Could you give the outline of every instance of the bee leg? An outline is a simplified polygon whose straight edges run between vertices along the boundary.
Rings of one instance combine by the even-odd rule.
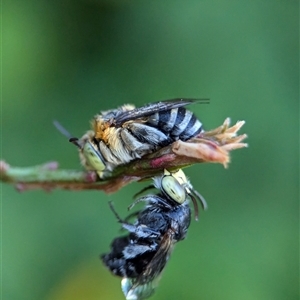
[[[124,222],[116,211],[113,205],[112,201],[109,201],[109,204],[110,208],[114,214],[117,219],[119,223],[123,223]]]
[[[120,135],[126,147],[132,154],[135,158],[140,158],[143,154],[144,156],[144,152],[147,152],[153,148],[152,146],[146,143],[143,143],[141,142],[135,137],[125,128],[120,132]]]
[[[139,225],[135,225],[128,223],[123,222],[122,225],[123,228],[136,235],[140,238],[149,238],[158,237],[160,233],[159,232],[152,229],[143,224]]]
[[[137,199],[129,206],[128,205],[128,210],[131,210],[134,206],[140,202],[149,200],[144,198],[148,197],[146,195],[145,197],[141,197]]]
[[[117,165],[122,164],[122,162],[118,156],[115,156],[112,152],[110,148],[102,141],[100,141],[99,144],[99,148],[100,152],[104,158],[106,162],[110,162],[113,168],[114,167]]]
[[[140,195],[146,191],[150,190],[151,189],[155,188],[155,186],[154,185],[150,185],[146,187],[141,190],[133,196],[133,199],[135,199]]]
[[[157,195],[151,195],[151,194],[139,198],[132,203],[128,208],[128,210],[130,210],[138,203],[143,201],[148,202],[152,204],[160,204],[164,207],[171,209],[172,207],[168,202],[161,198],[156,196]]]
[[[160,233],[156,231],[149,228],[145,225],[137,225],[137,226],[126,222],[123,220],[121,218],[115,210],[111,201],[109,203],[111,209],[120,223],[121,223],[123,228],[132,233],[133,233],[142,238],[153,237],[157,237],[159,234]]]

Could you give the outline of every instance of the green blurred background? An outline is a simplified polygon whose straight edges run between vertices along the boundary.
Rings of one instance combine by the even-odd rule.
[[[2,2],[2,84],[2,158],[14,166],[29,166],[57,159],[63,168],[80,168],[76,149],[52,126],[52,120],[57,119],[75,135],[80,136],[89,128],[89,120],[98,111],[116,107],[125,103],[143,104],[172,97],[209,97],[212,104],[191,106],[208,130],[217,126],[230,116],[233,122],[247,120],[242,132],[248,134],[249,148],[235,151],[228,170],[219,165],[196,165],[186,170],[196,188],[203,194],[209,203],[209,210],[201,215],[200,221],[192,223],[186,240],[178,244],[165,271],[159,287],[152,299],[275,300],[288,300],[299,299],[299,209],[298,204],[299,182],[299,72],[299,38],[298,1],[120,1],[84,0],[80,1],[13,0]],[[108,251],[110,242],[119,232],[119,226],[108,206],[108,199],[113,200],[121,216],[126,216],[131,197],[144,185],[135,183],[112,195],[94,191],[71,192],[56,190],[50,193],[39,191],[19,193],[10,186],[2,185],[2,250],[3,300],[69,300],[124,299],[120,287],[120,280],[109,273],[98,258],[99,254]]]

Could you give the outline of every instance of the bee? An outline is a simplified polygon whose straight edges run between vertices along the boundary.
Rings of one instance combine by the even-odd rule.
[[[132,105],[127,104],[115,109],[104,111],[94,117],[92,121],[92,130],[90,130],[79,139],[71,136],[61,125],[56,122],[55,124],[58,129],[69,138],[69,141],[76,145],[79,149],[81,164],[88,170],[96,171],[100,178],[105,178],[105,171],[111,171],[117,166],[128,163],[133,160],[140,158],[174,142],[179,139],[185,141],[190,139],[196,136],[203,131],[202,124],[193,113],[185,108],[186,105],[196,102],[207,103],[207,99],[200,100],[194,99],[172,99],[149,104],[139,108],[136,108]]]
[[[126,299],[134,299],[138,300],[145,299],[151,296],[156,288],[162,272],[172,252],[174,245],[185,238],[191,221],[191,211],[188,200],[194,192],[182,170],[172,173],[166,170],[163,175],[154,178],[154,186],[159,189],[158,194],[149,194],[136,199],[129,208],[130,209],[140,202],[146,202],[147,204],[145,208],[130,215],[123,221],[110,202],[110,206],[118,221],[122,224],[122,228],[128,231],[128,234],[114,239],[111,245],[111,251],[107,254],[101,256],[102,261],[113,274],[122,277],[121,286]],[[137,219],[135,223],[129,223],[128,219],[135,215]],[[204,207],[207,207],[205,200],[197,198]],[[193,201],[194,206],[196,211],[195,201]]]

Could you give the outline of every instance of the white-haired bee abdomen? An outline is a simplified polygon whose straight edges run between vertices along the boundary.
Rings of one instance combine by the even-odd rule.
[[[174,140],[180,139],[184,141],[189,139],[199,134],[202,130],[202,124],[191,111],[187,110],[183,107],[178,107],[180,108],[175,108],[168,111],[164,111],[156,112],[153,116],[149,117],[149,119],[146,124],[153,125],[151,126],[156,126],[162,130],[163,132],[167,133],[170,138]]]

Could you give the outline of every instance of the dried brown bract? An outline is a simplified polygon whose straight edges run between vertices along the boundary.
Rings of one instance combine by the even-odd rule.
[[[227,167],[230,160],[229,152],[236,149],[243,148],[248,146],[247,144],[242,142],[247,136],[246,134],[240,135],[238,137],[237,133],[240,129],[245,123],[245,121],[238,121],[234,126],[230,127],[230,120],[228,117],[221,126],[213,130],[205,132],[199,136],[190,140],[186,142],[180,141],[176,141],[173,145],[172,150],[176,155],[183,156],[191,158],[195,158],[199,162],[203,162],[220,163]]]

